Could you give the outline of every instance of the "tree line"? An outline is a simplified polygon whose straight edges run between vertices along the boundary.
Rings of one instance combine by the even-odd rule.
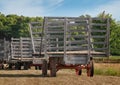
[[[17,38],[22,37],[30,37],[29,28],[28,23],[33,22],[39,22],[43,21],[43,18],[41,17],[34,17],[20,16],[13,14],[5,15],[1,13],[0,14],[0,38],[5,38],[3,37],[9,38],[13,37]],[[109,18],[111,19],[110,22],[110,51],[112,55],[120,55],[120,24],[118,24],[118,21],[114,20],[116,19],[113,19],[111,14],[105,14],[105,12],[103,12],[99,14],[98,13],[97,17],[105,18]],[[89,15],[81,15],[83,16],[79,16],[82,17],[92,17]]]

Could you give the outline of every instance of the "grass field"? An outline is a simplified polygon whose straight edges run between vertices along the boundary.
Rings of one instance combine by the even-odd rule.
[[[120,56],[110,56],[109,59],[120,59]]]
[[[114,63],[116,64],[108,63],[95,63],[95,74],[98,75],[104,75],[115,76],[119,76],[120,78],[120,63]]]
[[[15,70],[0,70],[0,85],[119,85],[120,83],[120,77],[113,75],[115,76],[107,76],[104,74],[103,73],[99,75],[96,72],[96,69],[99,69],[103,71],[108,70],[106,69],[111,68],[113,71],[113,69],[119,72],[120,70],[120,64],[113,64],[95,63],[95,74],[96,74],[98,75],[94,75],[95,76],[91,78],[86,76],[85,69],[81,76],[76,75],[74,70],[69,69],[65,70],[61,70],[57,72],[57,77],[49,77],[49,74],[48,76],[46,77],[42,77],[41,75],[41,71],[39,70],[23,70],[19,71]],[[49,73],[48,71],[48,75]]]

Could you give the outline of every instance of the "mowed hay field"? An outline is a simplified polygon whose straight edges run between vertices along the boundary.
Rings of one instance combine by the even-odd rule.
[[[94,77],[90,77],[92,78],[86,76],[86,73],[82,73],[81,77],[76,75],[74,70],[68,69],[70,70],[66,69],[68,70],[61,70],[57,72],[57,77],[49,77],[49,76],[48,74],[48,77],[42,77],[41,75],[41,71],[37,70],[20,70],[22,71],[16,70],[0,70],[0,85],[120,85],[120,77],[114,76],[97,75],[94,75]],[[102,64],[95,64],[95,69],[102,69],[103,67],[103,71],[104,70],[110,67],[111,68],[112,66],[112,68],[117,70],[120,71],[119,68],[120,70],[120,64],[104,64],[100,63]],[[49,74],[49,70],[48,73]]]

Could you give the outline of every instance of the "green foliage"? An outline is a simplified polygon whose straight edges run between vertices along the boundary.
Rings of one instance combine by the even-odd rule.
[[[111,54],[120,55],[120,25],[116,24],[115,21],[112,21],[111,24],[111,29],[110,42],[110,46]]]
[[[110,18],[111,19],[110,24],[110,53],[113,55],[120,55],[120,24],[116,21],[114,20],[116,19],[113,19],[111,14],[105,14],[105,11],[101,13],[97,16],[103,18]]]
[[[5,37],[9,38],[14,37],[18,38],[21,37],[29,37],[30,36],[29,31],[28,23],[33,22],[39,22],[37,21],[41,22],[43,19],[40,17],[29,17],[14,15],[8,15],[4,16],[6,15],[0,13],[0,36],[1,38]]]
[[[28,37],[30,36],[29,31],[28,23],[31,22],[37,21],[39,22],[43,21],[42,17],[29,17],[14,15],[13,14],[9,15],[5,15],[1,13],[0,14],[0,38],[7,37],[7,38],[16,37],[16,38],[21,37]],[[120,23],[115,21],[112,17],[112,15],[110,14],[105,14],[105,12],[100,13],[97,17],[106,18],[111,18],[110,27],[110,51],[112,55],[120,55]],[[86,17],[87,18],[92,17],[89,15],[83,15],[79,17],[84,18]],[[74,29],[82,29],[82,26],[81,28],[75,27],[71,28]],[[78,32],[74,32],[74,34],[78,35]],[[99,28],[101,29],[100,26]]]

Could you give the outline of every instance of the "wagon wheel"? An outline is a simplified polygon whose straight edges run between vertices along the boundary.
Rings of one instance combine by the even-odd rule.
[[[78,70],[76,70],[76,74],[79,75],[83,74],[82,73],[82,69]]]
[[[47,66],[48,68],[47,61],[45,60],[43,60],[42,69],[42,76],[46,76],[47,74],[47,68],[48,70]]]
[[[56,59],[54,58],[50,58],[50,73],[51,77],[56,77],[56,70],[57,72],[56,67]]]
[[[35,66],[35,70],[37,70],[37,66]]]
[[[17,70],[21,70],[21,65],[18,61],[16,64],[15,62],[15,69]]]
[[[28,62],[24,62],[24,70],[28,70],[29,67]]]
[[[88,66],[87,72],[87,76],[92,77],[93,77],[94,73],[94,65],[92,60],[91,60]]]
[[[9,64],[9,69],[12,69],[12,64]]]

